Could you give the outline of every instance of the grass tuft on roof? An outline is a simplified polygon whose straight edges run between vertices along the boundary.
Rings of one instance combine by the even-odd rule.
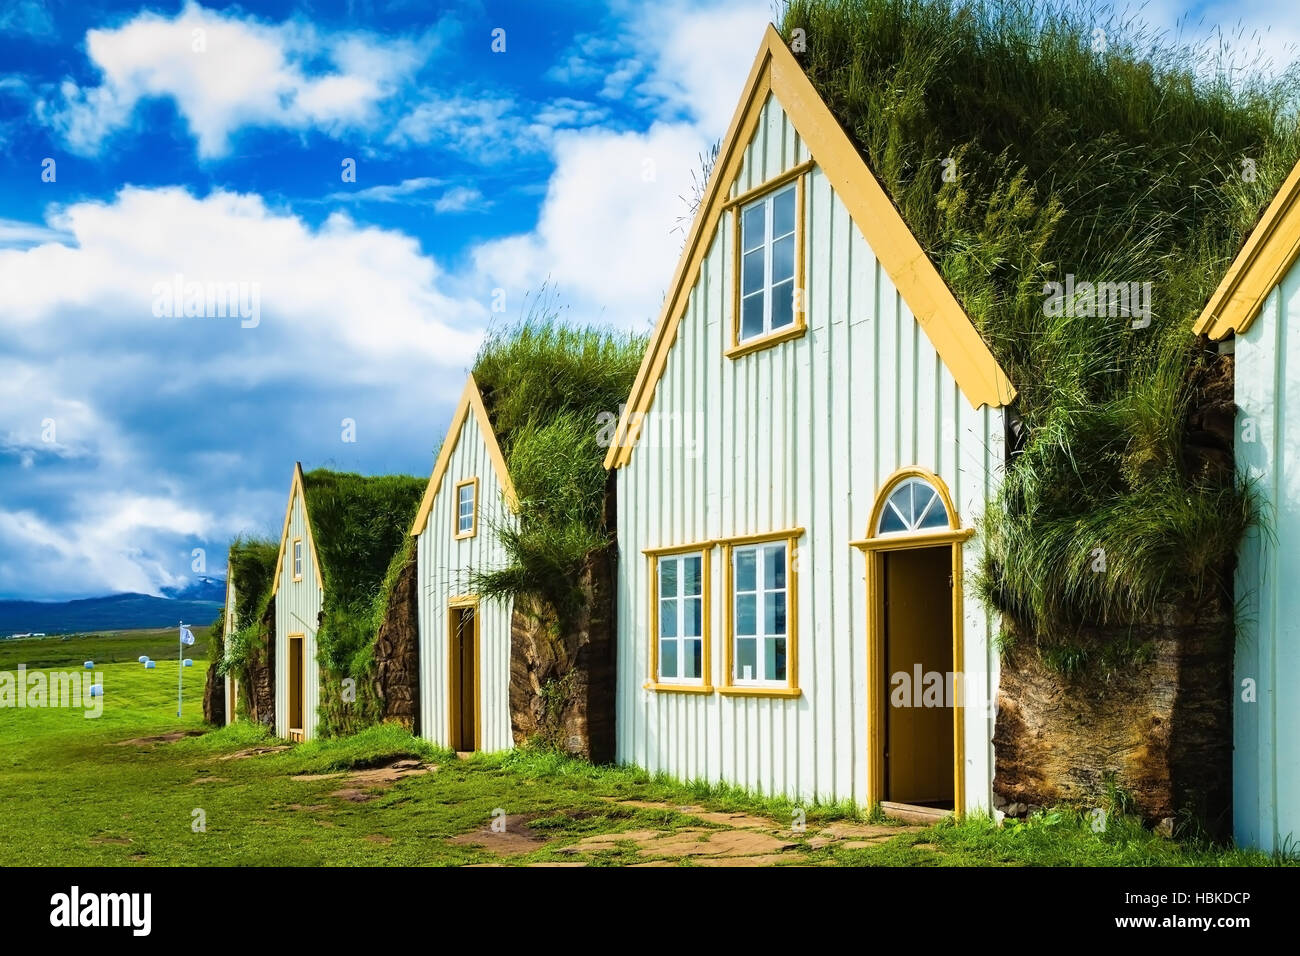
[[[1083,624],[1126,624],[1145,619],[1165,603],[1191,601],[1228,588],[1235,547],[1256,516],[1250,491],[1226,469],[1207,468],[1188,452],[1188,412],[1196,407],[1210,356],[1197,344],[1190,326],[1300,153],[1296,67],[1274,73],[1213,47],[1182,47],[1133,18],[1090,3],[952,2],[945,0],[792,0],[780,24],[783,37],[803,29],[808,50],[795,53],[1018,388],[1017,410],[1028,434],[985,521],[987,547],[980,585],[986,599],[1046,640],[1069,642]],[[1133,284],[1150,292],[1150,315],[1094,315],[1086,299],[1049,304],[1050,283],[1065,283],[1068,275],[1078,282]]]
[[[316,635],[319,658],[323,666],[320,716],[324,734],[331,735],[353,731],[382,717],[368,677],[374,670],[374,645],[392,585],[402,566],[413,558],[408,531],[428,480],[406,475],[365,476],[318,469],[303,474],[304,493],[313,542],[321,570],[324,598],[319,628]],[[345,699],[341,682],[348,677],[355,681],[355,700]]]
[[[263,632],[262,621],[269,602],[276,569],[279,544],[273,540],[241,536],[232,541],[229,549],[227,574],[235,593],[234,632],[224,635],[224,608],[220,618],[224,644],[223,656],[216,666],[222,675],[230,674],[245,682],[249,664],[254,656],[259,656],[267,650],[268,635]]]
[[[473,369],[519,499],[519,520],[494,523],[510,561],[505,568],[475,574],[476,589],[486,597],[531,595],[545,600],[560,614],[570,613],[584,601],[578,576],[589,555],[610,543],[610,532],[604,521],[605,470],[602,462],[621,406],[626,400],[646,346],[646,337],[603,328],[569,325],[561,320],[553,298],[540,297],[525,320],[491,333],[481,348]]]

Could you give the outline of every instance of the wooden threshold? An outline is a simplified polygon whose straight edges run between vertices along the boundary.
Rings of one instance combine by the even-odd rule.
[[[880,806],[884,814],[888,817],[909,823],[925,825],[932,825],[952,816],[954,811],[947,809],[943,809],[886,801],[882,801]]]

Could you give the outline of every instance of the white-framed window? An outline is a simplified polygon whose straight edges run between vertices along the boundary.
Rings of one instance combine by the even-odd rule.
[[[788,680],[789,610],[789,546],[786,540],[733,547],[731,552],[732,614],[732,683],[737,686],[768,686],[785,685]]]
[[[303,543],[301,538],[297,538],[293,540],[292,549],[292,576],[294,581],[301,580],[303,575]]]
[[[456,538],[467,538],[475,535],[477,526],[477,496],[478,478],[471,478],[457,483],[455,488],[456,496],[456,507],[454,533]]]
[[[706,614],[704,575],[704,553],[697,552],[661,556],[657,560],[658,673],[655,678],[661,683],[704,683],[707,657],[705,648]]]
[[[935,488],[922,478],[909,477],[898,484],[886,500],[880,514],[875,534],[882,535],[946,529],[950,528],[950,518],[943,500]]]
[[[736,340],[742,344],[790,327],[796,324],[796,305],[795,296],[797,247],[798,183],[792,182],[740,207],[739,316]]]

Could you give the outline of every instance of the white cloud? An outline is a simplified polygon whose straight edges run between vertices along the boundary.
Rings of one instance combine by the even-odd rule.
[[[352,191],[340,191],[329,194],[326,199],[338,202],[380,202],[387,203],[403,201],[412,196],[438,188],[446,184],[445,180],[433,177],[407,178],[398,184],[383,184]]]
[[[636,15],[626,35],[617,41],[578,40],[578,49],[550,72],[551,79],[592,81],[601,62],[629,70],[614,83],[636,87],[638,95],[655,101],[661,120],[642,133],[589,129],[556,133],[551,150],[556,165],[534,231],[485,243],[474,250],[473,263],[479,276],[509,289],[534,289],[549,278],[578,315],[640,329],[655,318],[681,248],[680,219],[686,215],[692,174],[698,175],[701,154],[725,133],[771,10],[765,4],[748,0],[702,10],[681,2]],[[646,65],[641,75],[627,65],[635,62]]]
[[[550,181],[537,226],[532,233],[486,243],[475,250],[476,269],[517,290],[535,289],[550,278],[564,297],[581,305],[584,312],[603,312],[610,321],[637,328],[653,317],[672,272],[681,242],[671,234],[676,220],[686,212],[679,195],[708,139],[696,128],[686,124],[657,124],[645,133],[566,133],[558,138],[554,154],[557,168]]]
[[[429,57],[437,33],[418,40],[381,39],[362,34],[325,34],[295,20],[273,25],[212,11],[191,1],[172,19],[145,11],[118,28],[88,31],[85,41],[90,60],[103,76],[99,86],[81,87],[69,79],[62,84],[59,100],[38,103],[38,115],[50,122],[75,152],[94,155],[110,133],[127,125],[139,101],[154,98],[171,98],[197,140],[198,155],[208,158],[226,154],[233,131],[246,126],[320,129],[333,135],[348,129],[373,127],[379,119],[378,104],[394,94]],[[329,63],[327,72],[316,73],[317,62]]]
[[[318,227],[253,195],[217,191],[200,198],[181,188],[125,188],[109,200],[50,209],[45,226],[55,236],[26,249],[0,249],[0,299],[6,303],[6,321],[0,327],[0,593],[53,596],[127,590],[155,593],[194,546],[217,548],[239,531],[277,532],[284,501],[264,491],[267,472],[279,490],[295,459],[354,470],[389,456],[425,471],[424,453],[444,425],[438,410],[453,403],[488,321],[487,303],[468,298],[411,237],[334,214]],[[154,317],[155,286],[179,273],[188,281],[259,283],[261,314],[257,328],[242,328],[238,318]],[[354,419],[365,456],[340,440],[343,418]],[[249,514],[263,517],[250,529]]]
[[[187,282],[256,284],[260,290],[261,325],[239,331],[259,338],[258,359],[267,365],[301,363],[319,352],[345,346],[360,356],[403,362],[461,363],[473,353],[486,308],[451,297],[439,287],[446,282],[436,264],[422,254],[416,241],[401,233],[358,225],[342,213],[334,213],[316,230],[294,215],[269,209],[260,197],[219,191],[201,199],[180,188],[144,189],[127,186],[110,202],[82,202],[51,213],[50,226],[70,234],[75,245],[49,241],[25,250],[0,250],[0,291],[11,326],[29,327],[28,337],[48,345],[76,338],[106,344],[136,337],[165,339],[179,323],[228,323],[238,326],[237,320],[156,318],[152,311],[156,286],[180,274]],[[366,363],[358,363],[348,376],[365,374]]]
[[[224,531],[233,535],[210,512],[181,504],[173,498],[120,492],[76,497],[69,522],[54,523],[30,510],[0,511],[0,555],[23,555],[22,563],[0,558],[7,588],[44,596],[90,592],[107,593],[130,592],[158,594],[159,588],[174,583],[166,542]]]
[[[53,18],[41,0],[20,0],[0,10],[0,34],[6,34],[30,37],[38,39],[50,39],[56,34]]]
[[[18,247],[47,242],[70,241],[72,236],[41,224],[37,224],[10,219],[0,218],[0,248]]]
[[[436,212],[447,214],[464,212],[482,206],[484,202],[484,196],[477,188],[462,186],[457,186],[450,189],[435,201],[434,208]]]

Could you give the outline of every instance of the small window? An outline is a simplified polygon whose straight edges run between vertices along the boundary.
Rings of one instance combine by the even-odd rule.
[[[302,579],[303,573],[303,543],[301,538],[297,538],[293,540],[292,553],[292,576],[294,581],[298,581]]]
[[[923,479],[914,477],[905,479],[889,495],[880,514],[875,533],[879,535],[905,533],[950,528],[950,519],[942,498],[931,484]]]
[[[477,494],[478,478],[471,478],[456,484],[456,507],[455,538],[464,538],[473,537],[476,533],[477,521]]]
[[[658,590],[658,681],[665,683],[703,683],[705,678],[705,614],[703,553],[661,556],[657,564]]]
[[[785,685],[788,679],[787,658],[789,633],[788,606],[789,547],[785,540],[733,548],[731,570],[733,617],[731,682],[737,686]]]
[[[797,243],[797,183],[790,183],[740,208],[739,317],[736,339],[740,345],[794,326],[796,322],[795,294]]]

